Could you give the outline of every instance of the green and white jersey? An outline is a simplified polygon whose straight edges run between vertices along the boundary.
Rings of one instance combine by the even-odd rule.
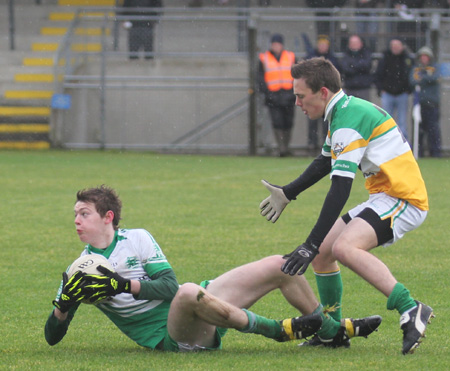
[[[384,110],[372,103],[346,94],[341,90],[332,97],[327,106],[325,116],[329,123],[329,131],[324,145],[322,149],[322,154],[332,158],[332,165],[331,176],[335,175],[354,178],[356,172],[359,167],[366,179],[365,185],[370,194],[383,193],[407,201],[422,210],[428,210],[428,200],[426,188],[419,168],[408,143],[404,138],[393,118]]]
[[[105,256],[116,272],[126,278],[134,280],[151,280],[150,277],[163,270],[172,269],[158,244],[149,232],[143,229],[121,229],[116,232],[114,240],[108,248],[103,250],[87,245],[81,255],[97,253]],[[123,293],[113,297],[108,301],[95,305],[108,316],[119,329],[138,344],[154,349],[165,335],[170,303],[162,300],[136,300],[132,294]]]

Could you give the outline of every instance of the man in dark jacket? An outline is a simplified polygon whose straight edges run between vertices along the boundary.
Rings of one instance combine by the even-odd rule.
[[[160,13],[155,11],[147,11],[139,8],[158,8],[162,7],[162,0],[124,0],[123,5],[124,10],[119,14],[131,16],[130,20],[124,23],[124,26],[129,29],[129,59],[139,59],[138,53],[141,48],[145,51],[145,59],[154,59],[153,53],[154,25],[158,20],[149,18],[160,15]],[[148,19],[138,19],[135,17],[148,17]]]
[[[381,98],[381,102],[382,108],[386,110],[389,114],[393,116],[406,139],[408,138],[407,118],[408,110],[409,96],[411,92],[411,88],[409,82],[409,76],[413,63],[413,58],[409,54],[403,42],[398,38],[394,38],[389,42],[389,47],[384,53],[378,64],[375,74],[375,83],[378,93]]]
[[[396,9],[401,20],[393,23],[394,27],[392,31],[399,37],[400,37],[412,52],[416,52],[419,46],[425,42],[425,37],[427,22],[421,20],[418,13],[417,14],[412,11],[418,11],[425,8],[426,0],[393,0],[391,4]]]
[[[366,49],[363,41],[359,35],[354,34],[349,37],[348,46],[340,62],[341,70],[341,74],[344,84],[345,93],[366,100],[370,100],[370,88],[373,81],[373,77],[371,73],[372,63],[372,56],[370,51]]]
[[[328,131],[328,123],[322,118],[313,120],[308,117],[308,149],[311,153],[309,154],[317,155],[317,152],[322,146]],[[334,54],[330,49],[330,39],[324,36],[320,36],[317,40],[316,47],[314,49],[306,38],[306,35],[302,35],[305,41],[307,52],[305,59],[308,59],[316,57],[322,57],[329,60],[339,71],[340,69],[340,65],[338,60]],[[322,127],[322,133],[319,138],[319,127]]]
[[[338,28],[338,21],[324,20],[316,20],[316,25],[317,37],[323,36],[327,36],[333,38],[335,37],[335,32]],[[306,0],[307,6],[311,8],[321,8],[325,10],[328,8],[342,7],[348,0]],[[317,17],[331,17],[332,13],[325,11],[320,11],[315,13]]]
[[[440,87],[440,81],[441,77],[440,70],[434,60],[434,55],[432,51],[429,47],[425,46],[418,50],[417,55],[417,62],[410,72],[410,81],[411,85],[415,86],[418,96],[418,100],[420,104],[421,120],[419,132],[419,156],[424,157],[424,138],[427,138],[429,155],[432,157],[441,157],[441,143],[440,114],[440,100],[441,96]]]

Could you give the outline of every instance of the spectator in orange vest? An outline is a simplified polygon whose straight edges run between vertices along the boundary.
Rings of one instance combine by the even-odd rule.
[[[265,95],[265,103],[269,110],[275,138],[279,148],[279,153],[280,157],[290,156],[289,146],[294,120],[294,109],[295,97],[293,94],[293,80],[291,74],[291,67],[295,62],[295,56],[293,52],[284,49],[284,39],[282,35],[278,34],[274,34],[271,39],[270,49],[259,55],[260,62],[259,75],[259,90]]]

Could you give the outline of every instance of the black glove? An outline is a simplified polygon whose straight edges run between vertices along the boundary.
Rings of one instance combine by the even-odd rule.
[[[282,265],[281,269],[284,273],[292,276],[296,274],[298,270],[298,275],[304,274],[308,266],[314,258],[319,252],[318,247],[309,242],[305,242],[290,253],[283,256],[283,258],[288,260]]]
[[[131,281],[121,276],[117,273],[110,270],[104,266],[100,265],[96,269],[104,275],[85,274],[85,280],[89,282],[85,287],[95,290],[97,297],[93,302],[93,303],[97,301],[102,300],[110,296],[114,296],[121,293],[131,293]]]
[[[83,279],[86,274],[78,270],[69,280],[66,272],[62,273],[63,279],[63,288],[59,300],[53,300],[53,305],[59,309],[62,313],[66,313],[71,307],[80,301],[84,299],[88,291],[84,290],[84,283]]]

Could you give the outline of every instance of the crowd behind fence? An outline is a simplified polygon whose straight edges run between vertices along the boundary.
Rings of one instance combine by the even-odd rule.
[[[92,10],[79,9],[60,47],[55,62],[55,93],[71,96],[71,108],[63,110],[54,109],[52,119],[52,138],[55,145],[66,147],[93,148],[128,148],[236,153],[270,153],[273,143],[264,107],[256,92],[253,80],[258,53],[267,49],[271,34],[275,32],[284,34],[286,48],[295,52],[298,59],[306,54],[304,35],[314,42],[317,36],[316,20],[329,21],[333,50],[340,58],[350,34],[356,32],[357,22],[369,22],[368,18],[358,14],[358,8],[330,9],[331,17],[316,18],[315,9],[217,8],[187,9],[167,8],[149,9],[157,15],[126,16],[107,8],[102,16],[91,16]],[[424,45],[433,47],[439,60],[445,67],[450,61],[450,19],[444,10],[421,11],[413,10],[414,27],[397,32],[398,25],[408,21],[390,9],[374,9],[379,25],[373,52],[374,66],[392,36],[403,37],[413,52]],[[147,53],[149,60],[132,61],[128,59],[127,30],[121,26],[129,19],[147,19],[156,21],[154,49]],[[299,110],[296,114],[292,144],[299,150],[306,148],[306,119]],[[444,149],[450,147],[449,108],[444,104],[441,121]],[[98,27],[102,30],[96,40],[77,30],[85,27]],[[443,81],[442,95],[444,100],[449,90],[448,79]],[[375,35],[362,35],[366,39]],[[374,93],[372,97],[376,103],[377,97]]]

